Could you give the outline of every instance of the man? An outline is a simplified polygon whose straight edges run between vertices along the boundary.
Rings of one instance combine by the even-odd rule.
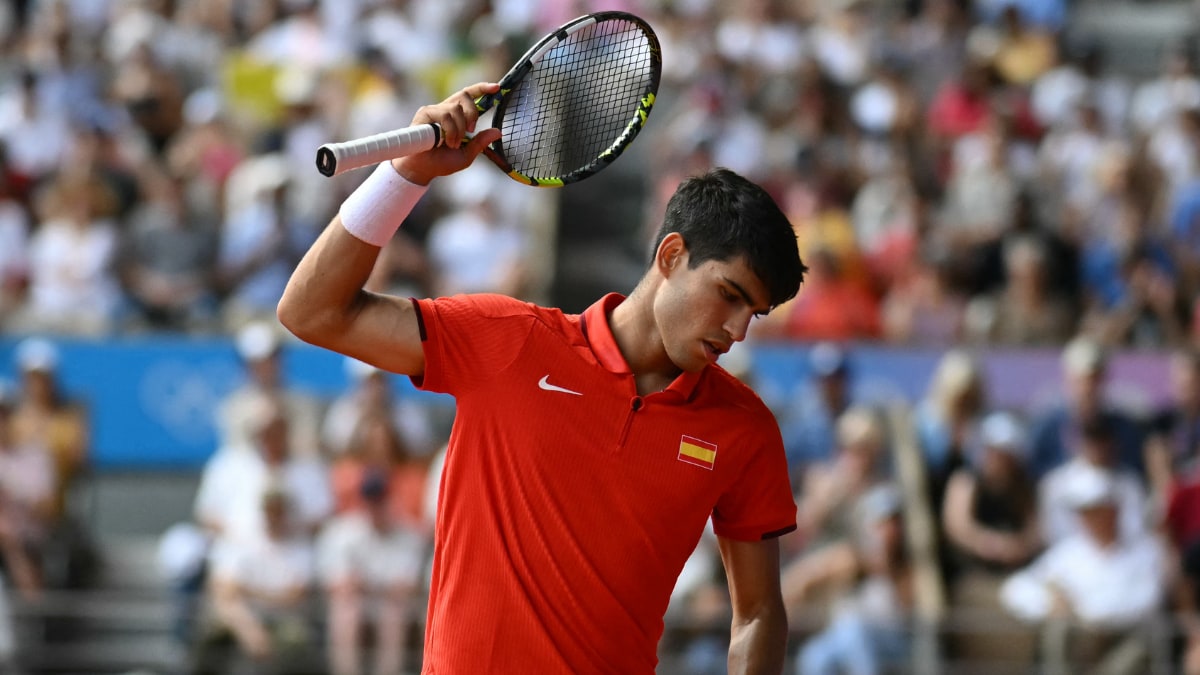
[[[764,191],[728,170],[684,181],[670,202],[649,269],[627,299],[612,293],[578,316],[491,295],[408,301],[362,290],[377,256],[432,178],[464,169],[500,132],[490,128],[465,141],[477,119],[472,99],[499,89],[496,84],[477,84],[417,113],[413,124],[440,123],[445,146],[384,164],[351,196],[298,267],[279,306],[280,321],[303,340],[412,377],[419,387],[456,396],[457,417],[447,453],[438,513],[424,661],[424,673],[653,673],[668,600],[677,576],[711,516],[728,578],[733,611],[729,660],[731,673],[781,673],[788,629],[780,595],[778,536],[795,529],[795,514],[780,435],[771,414],[753,392],[715,364],[719,356],[745,337],[749,322],[796,294],[805,269],[789,222]]]
[[[1047,544],[1052,545],[1081,530],[1082,525],[1071,502],[1072,485],[1080,471],[1092,471],[1098,469],[1111,477],[1116,495],[1121,530],[1124,536],[1140,535],[1148,530],[1150,507],[1141,478],[1132,470],[1121,465],[1116,455],[1114,423],[1107,417],[1098,416],[1082,422],[1072,449],[1072,457],[1042,477],[1038,484],[1038,503],[1041,534]]]
[[[1010,577],[1000,589],[1000,601],[1015,618],[1042,625],[1042,656],[1046,673],[1072,672],[1068,664],[1076,664],[1086,672],[1111,673],[1146,673],[1147,645],[1142,627],[1156,618],[1167,592],[1167,558],[1159,540],[1147,531],[1126,535],[1119,524],[1120,498],[1112,475],[1096,467],[1086,467],[1072,475],[1067,494],[1082,527],[1079,532],[1051,545],[1035,562]]]
[[[1142,475],[1145,471],[1142,456],[1143,434],[1139,424],[1128,415],[1106,400],[1105,389],[1108,379],[1108,356],[1102,346],[1087,337],[1077,337],[1064,347],[1061,362],[1065,388],[1065,400],[1036,418],[1032,423],[1030,468],[1036,477],[1040,478],[1072,457],[1071,451],[1085,421],[1098,417],[1106,418],[1111,426],[1115,451],[1119,463]]]

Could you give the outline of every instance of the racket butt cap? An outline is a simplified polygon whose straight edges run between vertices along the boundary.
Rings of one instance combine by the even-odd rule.
[[[323,145],[317,149],[316,164],[319,172],[326,177],[331,177],[335,175],[337,166],[337,159],[335,153],[327,146]]]

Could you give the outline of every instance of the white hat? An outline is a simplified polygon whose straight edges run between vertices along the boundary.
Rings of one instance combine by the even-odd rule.
[[[278,331],[266,322],[256,321],[247,324],[239,331],[236,340],[236,348],[239,355],[247,361],[258,361],[274,355],[282,345]]]
[[[1072,466],[1066,480],[1064,496],[1071,509],[1085,509],[1107,504],[1115,504],[1117,499],[1116,486],[1115,481],[1111,472],[1093,465],[1081,463]]]
[[[1080,337],[1071,341],[1064,349],[1062,356],[1063,367],[1068,373],[1080,375],[1097,373],[1104,369],[1106,361],[1106,356],[1102,347],[1094,341],[1085,337]]]
[[[858,505],[864,524],[871,524],[893,516],[902,514],[904,505],[902,494],[896,486],[888,482],[871,488],[861,497]]]
[[[822,342],[815,345],[809,353],[809,362],[813,372],[822,377],[845,373],[848,368],[848,359],[845,350],[837,344],[832,342]]]
[[[980,439],[984,447],[1002,450],[1024,458],[1027,448],[1026,438],[1023,426],[1016,416],[1008,412],[999,411],[987,415],[982,422],[980,428]]]
[[[16,363],[21,371],[28,372],[36,371],[43,372],[50,372],[57,369],[59,362],[59,353],[57,347],[47,339],[38,337],[32,337],[24,340],[17,346],[15,356]]]

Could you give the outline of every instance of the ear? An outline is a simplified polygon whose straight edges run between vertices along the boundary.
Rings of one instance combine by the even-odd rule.
[[[688,250],[682,236],[675,231],[665,236],[657,249],[655,257],[655,266],[663,277],[669,277],[675,270],[687,265]]]

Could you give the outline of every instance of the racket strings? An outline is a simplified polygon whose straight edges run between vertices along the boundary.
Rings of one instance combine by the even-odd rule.
[[[653,86],[654,70],[650,41],[638,26],[629,22],[615,20],[601,22],[578,31],[550,50],[509,96],[508,110],[501,124],[505,156],[515,169],[534,178],[549,178],[565,176],[592,163],[615,142],[637,113],[641,97]]]

